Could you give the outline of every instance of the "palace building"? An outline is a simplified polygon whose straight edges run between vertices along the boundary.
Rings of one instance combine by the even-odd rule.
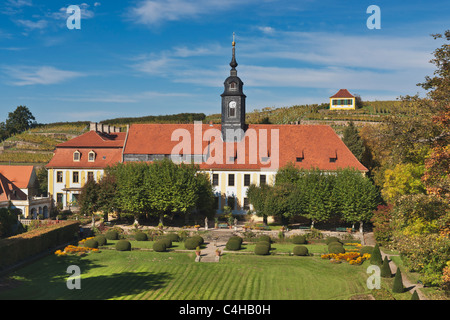
[[[243,91],[244,82],[237,76],[235,49],[235,41],[233,41],[231,67],[230,74],[224,82],[224,90],[221,96],[221,124],[205,124],[200,122],[191,124],[133,124],[127,128],[127,132],[99,129],[99,124],[91,124],[91,131],[57,146],[54,157],[47,166],[49,173],[49,191],[55,202],[66,208],[75,203],[81,188],[88,179],[100,179],[106,167],[119,162],[152,161],[167,158],[177,162],[196,163],[201,171],[208,172],[217,198],[217,213],[221,213],[225,205],[231,206],[234,213],[244,213],[251,208],[245,193],[251,184],[273,184],[278,169],[290,163],[300,168],[308,169],[317,168],[328,172],[332,172],[342,168],[351,167],[363,172],[368,171],[350,151],[330,126],[324,125],[281,125],[245,124],[246,96]]]

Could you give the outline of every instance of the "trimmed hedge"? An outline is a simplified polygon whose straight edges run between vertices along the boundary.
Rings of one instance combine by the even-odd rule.
[[[256,246],[267,246],[270,252],[271,248],[271,243],[266,241],[260,241],[256,243]]]
[[[171,239],[164,237],[161,238],[157,240],[157,242],[161,242],[165,244],[166,248],[170,248],[172,247],[172,243]]]
[[[339,238],[335,237],[328,237],[326,240],[326,244],[328,245],[333,242],[337,242],[342,244],[341,240]]]
[[[374,248],[373,246],[363,246],[362,248],[361,246],[360,253],[362,255],[366,254],[364,253],[372,254],[372,252]]]
[[[345,250],[342,244],[337,242],[332,242],[328,245],[328,249],[329,253],[337,254],[341,253],[345,253]]]
[[[93,238],[95,239],[93,240],[97,241],[99,246],[103,246],[107,244],[107,240],[105,236],[103,235],[99,235]]]
[[[120,240],[116,243],[115,247],[117,251],[131,251],[131,243],[127,240]]]
[[[268,255],[270,251],[270,250],[269,246],[258,244],[255,246],[254,253],[257,255]],[[263,242],[260,243],[264,243],[264,240]]]
[[[257,239],[258,242],[263,241],[270,243],[272,242],[270,236],[266,235],[260,235]]]
[[[199,235],[195,235],[191,238],[197,239],[197,240],[199,244],[200,245],[204,244],[204,240],[203,237],[202,237]]]
[[[293,254],[297,256],[309,256],[309,252],[307,248],[308,247],[302,246],[295,246],[293,249]]]
[[[80,225],[78,221],[60,221],[59,223],[51,225],[44,226],[34,230],[4,239],[0,239],[0,269],[9,266],[29,257],[40,253],[46,250],[68,242],[74,240]]]
[[[172,232],[165,235],[165,237],[169,239],[173,242],[179,242],[180,240],[180,238],[178,234]]]
[[[148,239],[148,237],[146,233],[142,232],[137,232],[134,237],[135,237],[136,242],[137,241],[147,241]]]
[[[240,240],[232,237],[232,238],[229,239],[226,245],[226,249],[228,250],[235,251],[242,249],[241,248],[242,239]]]
[[[163,241],[158,241],[154,242],[153,246],[153,250],[157,252],[166,252],[167,246],[166,248],[166,243]]]
[[[199,240],[198,238],[190,237],[192,238],[187,238],[184,243],[185,249],[190,250],[195,250],[196,248],[196,247],[200,246]]]
[[[89,239],[84,242],[84,247],[89,248],[98,248],[99,244],[95,239]]]
[[[118,232],[114,230],[108,230],[105,235],[106,239],[111,240],[118,240],[119,236]]]
[[[306,244],[306,237],[303,235],[297,235],[293,237],[292,238],[292,243],[297,244]]]

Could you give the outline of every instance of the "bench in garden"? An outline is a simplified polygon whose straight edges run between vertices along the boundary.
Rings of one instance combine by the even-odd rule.
[[[228,228],[228,224],[224,223],[221,223],[217,225],[219,226],[217,227],[222,228]]]

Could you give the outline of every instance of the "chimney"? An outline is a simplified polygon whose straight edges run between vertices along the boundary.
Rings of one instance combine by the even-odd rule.
[[[91,122],[90,125],[90,131],[96,131],[97,127],[97,123],[93,122]]]

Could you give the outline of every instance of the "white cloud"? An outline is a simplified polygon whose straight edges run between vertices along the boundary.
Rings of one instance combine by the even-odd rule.
[[[17,67],[7,66],[3,68],[7,76],[11,78],[10,84],[17,86],[34,85],[39,84],[43,85],[56,84],[72,79],[83,76],[85,75],[83,73],[65,70],[58,69],[51,66],[31,67],[21,66]]]
[[[136,23],[152,26],[153,25],[158,25],[166,21],[175,21],[185,19],[195,19],[203,15],[232,8],[234,4],[243,3],[236,0],[229,0],[225,1],[219,0],[198,0],[194,1],[184,0],[142,0],[135,6],[129,9],[127,16]]]
[[[18,19],[20,20],[16,20],[16,23],[23,26],[27,29],[32,30],[38,29],[40,30],[44,29],[48,26],[48,22],[46,20],[42,19],[38,20],[39,21],[24,20]]]

